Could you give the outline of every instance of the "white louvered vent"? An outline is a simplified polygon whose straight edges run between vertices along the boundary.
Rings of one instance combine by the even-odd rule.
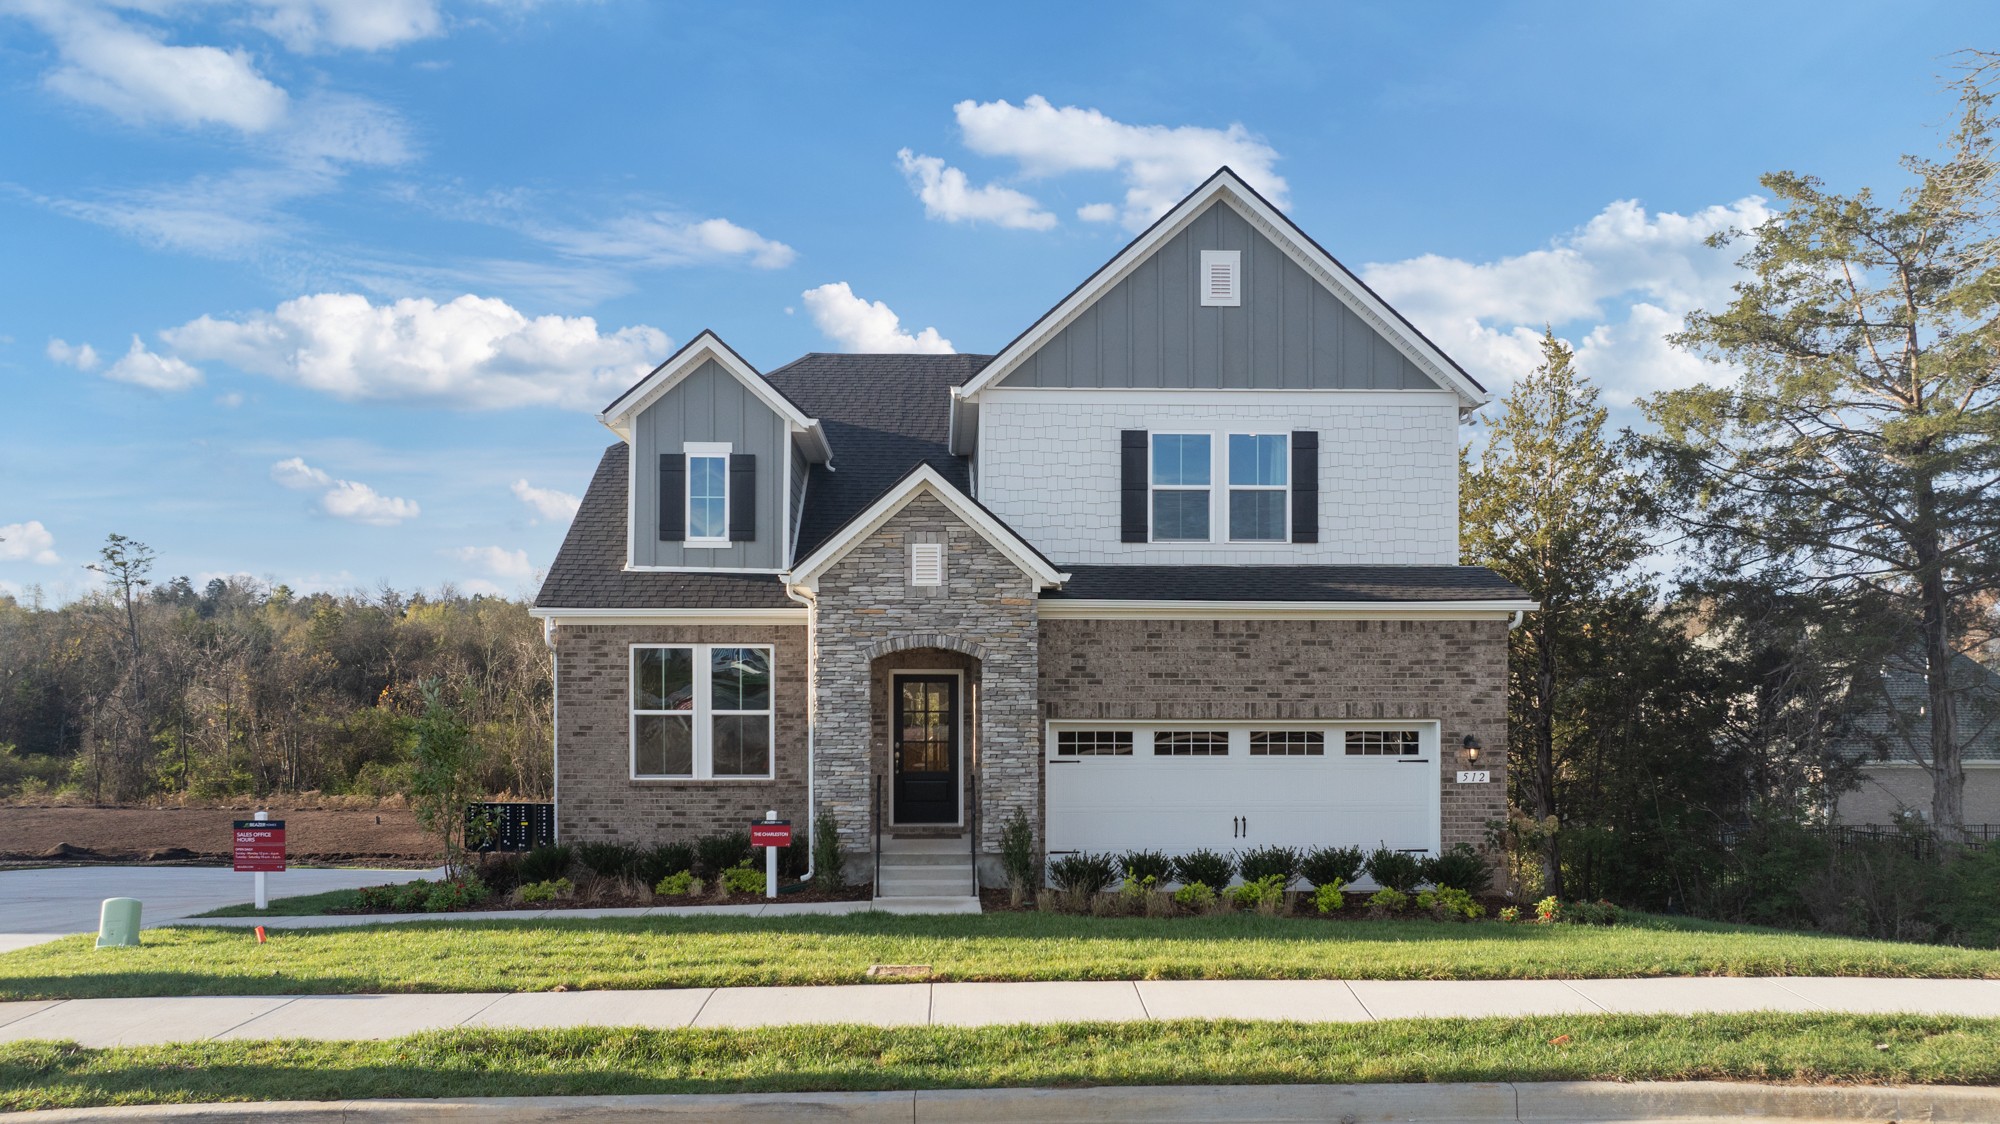
[[[943,581],[943,545],[938,543],[917,543],[911,545],[911,584],[915,586],[941,586]]]
[[[1241,305],[1240,251],[1203,250],[1200,254],[1200,275],[1198,279],[1202,306],[1218,306],[1233,307]]]

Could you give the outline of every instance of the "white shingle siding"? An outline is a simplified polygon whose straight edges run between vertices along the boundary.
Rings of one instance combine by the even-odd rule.
[[[1257,402],[1252,391],[1235,400],[1130,391],[1064,400],[1057,391],[1017,395],[989,392],[980,404],[979,499],[1057,563],[1187,564],[1457,564],[1458,560],[1458,410],[1449,395],[1409,394],[1407,403],[1379,393],[1330,391]],[[1123,544],[1120,540],[1120,430],[1266,432],[1312,429],[1320,433],[1320,543]]]

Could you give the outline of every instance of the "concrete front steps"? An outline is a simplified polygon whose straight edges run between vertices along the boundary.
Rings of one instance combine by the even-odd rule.
[[[881,841],[879,875],[873,895],[877,901],[905,901],[910,899],[955,900],[977,900],[973,863],[968,840],[962,837],[932,836],[899,838],[885,835]]]

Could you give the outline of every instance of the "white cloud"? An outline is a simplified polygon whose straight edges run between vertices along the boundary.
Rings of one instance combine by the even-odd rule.
[[[186,126],[221,124],[246,133],[262,133],[284,120],[290,103],[287,92],[261,75],[246,52],[202,45],[186,46],[166,44],[154,30],[128,23],[93,5],[65,0],[16,0],[10,10],[38,26],[56,45],[61,63],[44,77],[44,84],[55,92],[136,123],[163,121]]]
[[[941,158],[915,154],[907,147],[898,152],[899,163],[912,188],[923,203],[928,217],[950,222],[990,222],[1006,228],[1044,230],[1054,227],[1058,221],[1053,214],[1042,209],[1035,199],[1021,192],[994,184],[973,188],[962,170],[945,165]]]
[[[203,373],[179,357],[159,355],[148,350],[135,333],[129,351],[104,371],[105,378],[159,391],[179,391],[203,383]]]
[[[506,550],[498,546],[468,547],[455,548],[451,554],[461,561],[479,568],[495,577],[523,582],[532,581],[535,571],[524,550]]]
[[[214,400],[216,404],[229,409],[234,409],[243,405],[246,397],[241,393],[232,391],[217,396]]]
[[[1686,311],[1719,308],[1732,297],[1731,285],[1742,276],[1732,249],[1708,247],[1705,240],[1720,229],[1753,227],[1772,215],[1761,198],[1751,197],[1689,214],[1649,213],[1635,200],[1620,200],[1544,248],[1483,263],[1429,254],[1399,262],[1366,264],[1360,271],[1367,283],[1488,386],[1504,386],[1539,362],[1539,338],[1545,325],[1573,332],[1579,368],[1605,389],[1607,400],[1622,405],[1653,391],[1689,385],[1708,376],[1704,363],[1667,345],[1664,336],[1681,328]]]
[[[433,0],[267,0],[264,11],[252,21],[282,41],[293,51],[309,53],[328,48],[345,48],[374,51],[441,34],[444,23]]]
[[[511,486],[511,491],[516,498],[537,512],[540,517],[549,520],[565,520],[573,518],[580,506],[580,498],[558,490],[532,486],[526,479],[518,479]]]
[[[1112,203],[1094,203],[1077,207],[1076,214],[1080,220],[1095,223],[1110,223],[1118,220],[1118,208]]]
[[[951,342],[940,336],[935,327],[926,327],[914,335],[902,330],[898,315],[881,301],[870,302],[854,294],[846,281],[821,285],[802,294],[805,305],[820,331],[847,352],[875,352],[949,354],[955,352]]]
[[[321,491],[319,505],[323,511],[338,518],[370,525],[389,526],[417,517],[421,509],[417,503],[407,499],[383,496],[368,485],[359,482],[335,478],[328,472],[310,465],[299,456],[273,463],[270,470],[272,480],[289,489]]]
[[[228,363],[236,368],[349,400],[405,400],[482,410],[544,404],[593,410],[633,383],[670,351],[668,336],[654,328],[639,325],[601,334],[592,317],[529,317],[499,299],[466,295],[444,304],[427,299],[406,299],[378,305],[355,293],[322,293],[294,299],[235,320],[204,316],[161,335],[181,355]]]
[[[51,338],[46,347],[46,354],[53,361],[83,371],[94,369],[100,361],[100,357],[93,347],[87,343],[72,345],[59,338]]]
[[[796,259],[795,249],[721,218],[696,220],[664,212],[628,214],[593,228],[529,227],[526,233],[569,255],[655,267],[666,267],[741,260],[761,269],[784,268]]]
[[[1112,172],[1125,183],[1124,200],[1117,212],[1128,229],[1142,229],[1225,163],[1277,206],[1285,206],[1288,184],[1274,169],[1279,154],[1265,141],[1235,122],[1223,129],[1195,126],[1129,125],[1096,110],[1072,106],[1055,107],[1042,95],[1032,95],[1020,107],[1003,100],[986,103],[964,100],[953,107],[967,147],[977,154],[1015,159],[1024,175],[1035,178],[1078,172]],[[1096,203],[1085,207],[1085,221],[1102,221],[1112,204]]]
[[[44,565],[56,565],[62,561],[54,549],[54,536],[39,520],[0,525],[0,561],[29,561]]]

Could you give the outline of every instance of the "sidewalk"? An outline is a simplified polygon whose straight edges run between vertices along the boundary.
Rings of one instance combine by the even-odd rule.
[[[553,1028],[576,1026],[726,1027],[841,1023],[883,1026],[948,1026],[1199,1018],[1350,1023],[1420,1017],[1517,1016],[1551,1014],[1692,1014],[1754,1011],[1936,1014],[2000,1018],[2000,981],[1793,977],[1767,978],[1695,977],[1558,981],[1160,981],[899,984],[613,991],[101,999],[0,1003],[0,1041],[70,1038],[85,1046],[141,1045],[193,1040],[254,1038],[379,1039],[450,1027]]]

